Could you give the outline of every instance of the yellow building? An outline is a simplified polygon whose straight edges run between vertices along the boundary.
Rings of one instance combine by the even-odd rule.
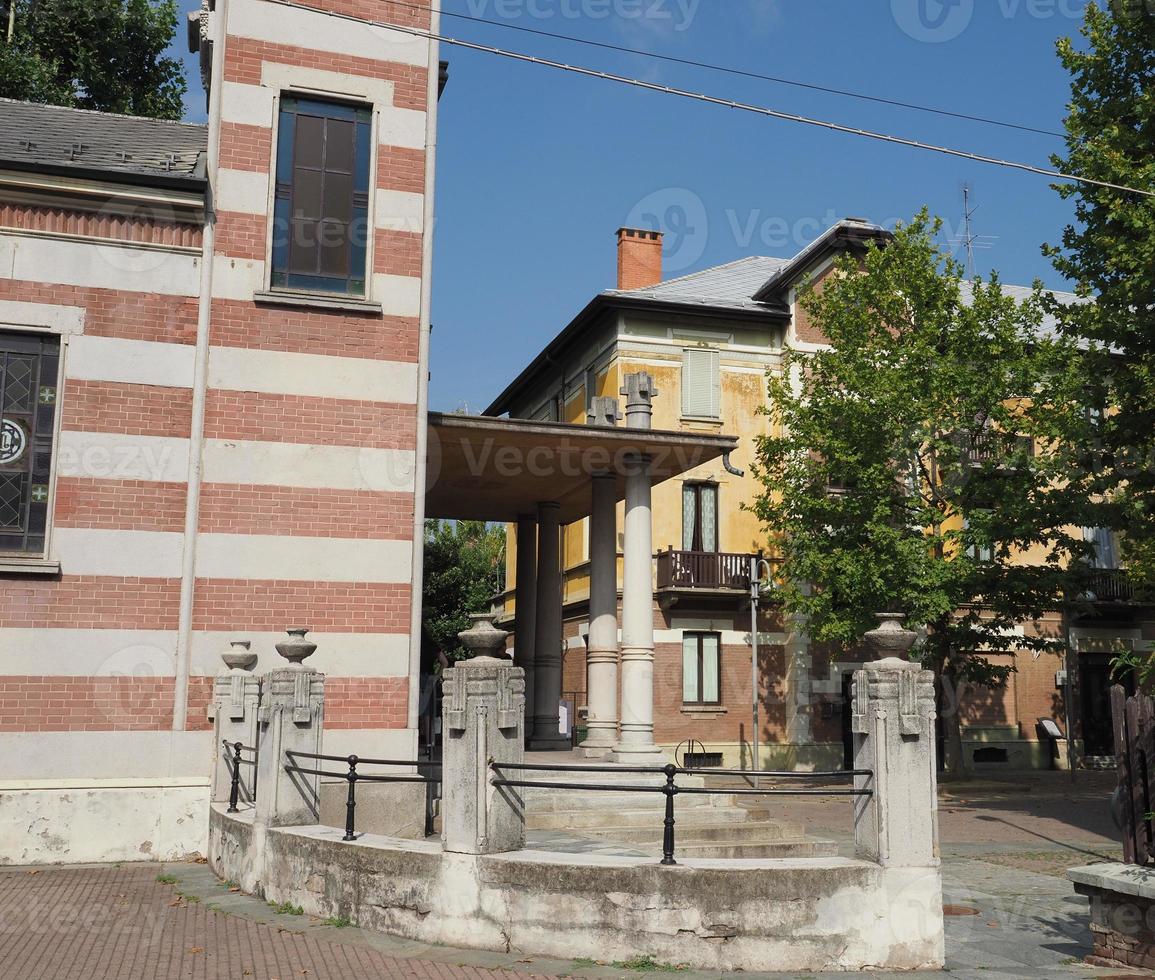
[[[729,765],[751,763],[753,690],[749,581],[752,558],[774,558],[764,530],[745,507],[761,489],[749,471],[757,436],[768,431],[766,373],[780,368],[783,349],[819,349],[826,341],[798,305],[798,289],[805,281],[821,281],[839,254],[889,237],[884,228],[846,218],[790,259],[754,256],[663,282],[660,233],[625,229],[618,232],[618,287],[598,294],[503,391],[484,414],[576,423],[584,422],[596,396],[617,397],[627,374],[646,371],[655,382],[654,429],[737,435],[740,447],[726,466],[723,460],[690,471],[653,489],[653,532],[655,555],[655,741],[669,749],[688,748]],[[821,649],[764,601],[759,622],[759,760],[764,766],[839,766],[849,757],[848,686],[859,657]],[[1062,661],[1013,654],[1019,667],[1004,690],[972,698],[961,708],[971,762],[1020,767],[1049,764],[1050,750],[1039,743],[1035,722],[1045,716],[1064,722]],[[1109,650],[1149,645],[1155,630],[1130,599],[1124,580],[1104,574],[1102,616],[1072,628],[1073,643],[1080,652],[1081,698],[1072,719],[1091,756],[1110,752],[1110,731],[1103,729]],[[567,525],[562,538],[565,637],[562,698],[580,714],[586,694],[585,637],[588,631],[589,566],[588,521]],[[516,528],[510,528],[505,619],[516,635],[514,564]]]

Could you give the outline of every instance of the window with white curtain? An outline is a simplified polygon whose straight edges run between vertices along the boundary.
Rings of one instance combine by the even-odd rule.
[[[718,551],[718,488],[716,484],[708,483],[685,483],[683,487],[683,551],[712,552]]]
[[[688,633],[683,634],[683,704],[720,704],[720,635],[716,633]]]
[[[682,393],[682,416],[719,419],[721,391],[719,351],[705,348],[690,348],[683,351],[682,375],[681,381]]]

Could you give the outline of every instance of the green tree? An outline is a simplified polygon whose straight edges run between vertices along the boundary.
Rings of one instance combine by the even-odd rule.
[[[1015,636],[1015,627],[1055,609],[1068,586],[1067,564],[1087,553],[1081,532],[1086,498],[1084,485],[1064,479],[1086,417],[1079,402],[1083,381],[1074,344],[1046,334],[1041,290],[1021,302],[1003,293],[997,277],[963,284],[961,267],[933,244],[940,226],[923,212],[884,247],[870,246],[864,256],[844,255],[821,288],[807,288],[801,302],[831,345],[815,353],[787,350],[783,374],[769,377],[771,435],[759,439],[755,471],[764,487],[753,508],[779,543],[785,562],[784,602],[788,612],[802,616],[815,640],[850,646],[875,624],[875,612],[901,611],[912,628],[926,630],[916,656],[937,675],[946,735],[946,768],[956,774],[964,769],[958,704],[969,684],[998,689],[1014,669],[979,652],[1024,648],[1060,652],[1063,636]]]
[[[425,538],[423,597],[423,626],[427,633],[451,659],[458,659],[465,653],[457,638],[458,633],[470,627],[469,614],[488,610],[493,597],[504,589],[505,559],[505,530],[500,526],[478,521],[432,521],[426,521]]]
[[[1091,302],[1054,310],[1066,335],[1078,339],[1087,351],[1089,397],[1102,412],[1092,456],[1082,462],[1095,475],[1096,487],[1108,501],[1102,524],[1123,532],[1123,553],[1138,584],[1155,585],[1155,197],[1079,183],[1057,186],[1062,198],[1074,201],[1076,222],[1064,230],[1061,245],[1048,248],[1058,271],[1074,282],[1078,293]],[[1144,0],[1119,0],[1106,7],[1089,2],[1081,31],[1086,43],[1077,48],[1070,38],[1058,41],[1059,57],[1071,76],[1071,102],[1066,120],[1067,152],[1052,159],[1056,166],[1076,176],[1155,192],[1155,6]]]
[[[186,82],[181,62],[165,53],[175,36],[178,20],[178,6],[175,0],[7,0],[5,42],[0,43],[0,96],[9,98],[111,112],[170,119],[181,119]]]

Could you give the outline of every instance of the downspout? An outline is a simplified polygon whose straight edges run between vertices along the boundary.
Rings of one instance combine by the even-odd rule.
[[[219,161],[223,75],[227,29],[228,0],[216,0],[208,106],[208,126],[205,203],[194,369],[188,475],[176,652],[173,715],[173,731],[184,731],[187,725],[187,703],[195,581],[195,564],[203,470],[204,427],[207,385],[215,229],[214,183]]]
[[[438,41],[431,37],[428,45],[426,131],[426,159],[424,188],[421,302],[419,328],[416,439],[414,477],[414,512],[411,593],[411,612],[407,727],[416,734],[419,718],[423,573],[424,559],[423,555],[428,439],[428,391],[434,220],[434,195],[437,131],[437,115],[440,79]],[[440,0],[431,0],[429,33],[437,35],[440,28]]]

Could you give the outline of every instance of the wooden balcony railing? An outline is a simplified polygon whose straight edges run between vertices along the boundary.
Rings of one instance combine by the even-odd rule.
[[[747,591],[750,587],[750,561],[755,555],[713,552],[679,551],[671,549],[657,554],[657,589],[702,589]]]

